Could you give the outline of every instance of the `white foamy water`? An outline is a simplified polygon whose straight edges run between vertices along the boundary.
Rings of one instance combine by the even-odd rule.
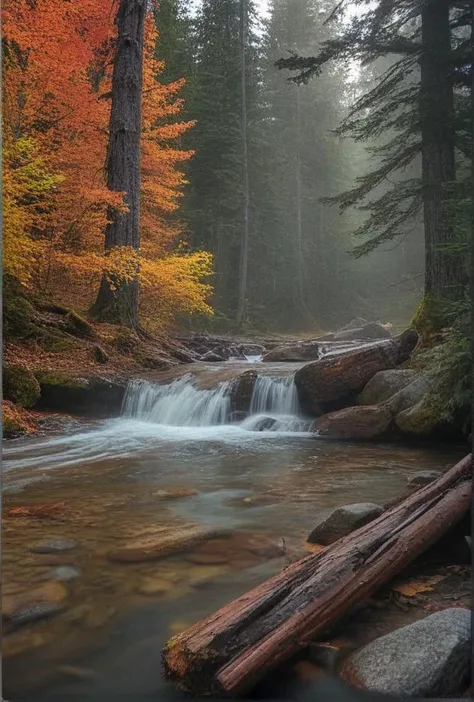
[[[194,387],[191,374],[187,374],[168,385],[160,385],[152,384],[146,381],[133,381],[128,386],[123,406],[122,416],[172,426],[201,427],[226,424],[230,422],[230,392],[232,383],[228,381],[222,383],[216,388],[208,390],[199,390]]]
[[[180,453],[179,446],[196,447],[214,442],[251,450],[258,444],[264,451],[269,439],[292,437],[296,432],[308,436],[310,422],[300,417],[296,389],[292,378],[276,379],[258,376],[254,387],[249,417],[240,423],[231,423],[231,393],[233,381],[227,381],[212,389],[206,390],[195,388],[193,377],[189,374],[166,385],[153,384],[147,381],[132,381],[127,389],[120,418],[103,422],[93,429],[55,438],[41,438],[6,445],[3,454],[3,470],[7,471],[20,468],[45,470],[57,467],[99,462],[110,459],[124,459],[138,452],[156,451],[157,446],[174,447]]]

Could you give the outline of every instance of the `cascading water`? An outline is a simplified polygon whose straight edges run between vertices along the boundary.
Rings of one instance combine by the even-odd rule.
[[[192,375],[188,374],[167,385],[158,385],[143,381],[134,381],[129,384],[123,404],[122,416],[152,423],[177,427],[206,427],[231,424],[231,397],[233,381],[224,382],[214,389],[204,390],[194,387]],[[250,405],[250,416],[240,424],[243,429],[264,431],[306,431],[309,423],[299,417],[299,406],[296,388],[292,378],[273,378],[258,375],[255,383]]]
[[[157,385],[144,381],[134,381],[129,384],[124,401],[122,415],[128,417],[160,424],[176,426],[209,426],[226,424],[230,422],[230,382],[221,383],[217,388],[210,390],[197,390],[192,383],[192,376],[188,374],[167,385]]]

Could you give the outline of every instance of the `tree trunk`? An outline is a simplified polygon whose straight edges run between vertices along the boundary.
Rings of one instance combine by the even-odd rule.
[[[425,240],[425,292],[437,298],[458,299],[463,293],[463,286],[466,282],[463,261],[444,247],[455,241],[455,234],[449,211],[449,187],[455,180],[454,119],[454,103],[450,61],[451,55],[451,39],[449,21],[449,4],[444,0],[429,0],[422,6],[422,38],[420,98],[420,121],[422,141],[422,176]]]
[[[242,112],[242,145],[243,167],[243,226],[241,240],[240,264],[239,288],[236,320],[237,328],[241,327],[245,317],[246,309],[248,266],[249,228],[249,204],[250,204],[248,162],[248,139],[247,116],[246,79],[246,59],[247,37],[247,0],[240,0],[240,22],[241,44],[241,90]]]
[[[131,247],[137,250],[140,244],[140,146],[144,28],[147,4],[145,0],[120,0],[116,21],[118,30],[112,82],[112,101],[109,130],[109,140],[106,167],[108,187],[113,191],[124,192],[128,212],[122,214],[111,208],[108,213],[109,222],[105,234],[105,248],[107,253],[117,247]],[[92,312],[97,318],[134,327],[138,324],[138,297],[139,291],[138,278],[130,282],[109,281],[104,275]]]
[[[380,517],[321,551],[300,560],[243,596],[169,641],[163,653],[163,659],[166,675],[183,689],[195,695],[214,695],[218,697],[236,697],[248,692],[263,676],[304,647],[315,637],[322,634],[357,602],[369,596],[427,549],[466,514],[470,507],[472,484],[472,457],[470,454],[434,482],[422,488],[385,512]]]

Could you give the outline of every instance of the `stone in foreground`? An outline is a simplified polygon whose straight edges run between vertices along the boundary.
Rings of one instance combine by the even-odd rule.
[[[390,370],[379,371],[367,384],[362,392],[359,396],[358,400],[361,405],[365,405],[380,404],[388,400],[398,392],[414,381],[417,375],[415,370],[409,369],[388,369]]]
[[[469,681],[471,662],[471,612],[464,608],[449,608],[431,615],[421,620],[396,630],[387,635],[377,639],[348,657],[344,662],[339,672],[342,679],[359,688],[399,697],[431,697],[457,695],[462,694]]]
[[[408,483],[409,486],[421,486],[426,485],[433,481],[438,479],[442,475],[442,471],[437,471],[420,471],[415,473],[409,478]]]
[[[381,515],[384,510],[379,505],[372,503],[353,503],[355,504],[345,505],[336,509],[313,530],[308,537],[307,541],[310,543],[320,544],[326,546],[333,543],[344,536],[361,527]]]
[[[385,408],[377,406],[356,406],[329,413],[315,420],[312,425],[311,431],[322,437],[331,439],[360,440],[372,439],[384,434],[390,426],[392,419],[390,412]]]
[[[192,549],[196,545],[206,540],[228,535],[228,532],[200,526],[187,526],[174,529],[168,529],[151,537],[129,543],[120,548],[112,550],[107,554],[110,561],[120,562],[143,562],[163,558]]]

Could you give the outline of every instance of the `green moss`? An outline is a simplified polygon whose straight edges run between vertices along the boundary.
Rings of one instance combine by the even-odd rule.
[[[47,385],[60,386],[79,389],[85,387],[84,380],[72,377],[64,373],[46,370],[40,370],[35,372],[36,378],[40,385]]]
[[[3,397],[25,408],[33,407],[38,402],[41,393],[38,381],[30,370],[20,365],[9,365],[4,367],[3,374]]]
[[[429,294],[425,294],[420,303],[415,311],[412,321],[412,325],[421,337],[423,341],[429,340],[432,336],[437,334],[446,324],[446,302],[439,298]]]
[[[66,316],[70,333],[81,338],[90,339],[96,338],[96,333],[92,325],[85,319],[72,310],[71,309]]]
[[[34,330],[34,326],[32,320],[34,309],[32,305],[26,298],[20,285],[12,276],[4,275],[3,280],[3,328],[4,334],[7,340],[16,339],[22,339],[26,338],[32,334]]]
[[[441,411],[437,404],[429,401],[425,397],[415,405],[399,413],[396,418],[396,424],[402,432],[412,435],[419,436],[426,436],[431,434],[442,421],[441,415]]]
[[[58,353],[71,350],[75,348],[75,342],[61,334],[50,331],[42,331],[36,339],[39,346],[45,351],[50,352]]]

